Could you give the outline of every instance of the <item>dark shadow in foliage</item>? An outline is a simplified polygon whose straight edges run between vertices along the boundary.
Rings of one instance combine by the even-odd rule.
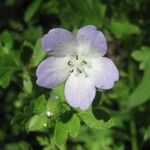
[[[96,96],[92,104],[93,109],[94,108],[99,106],[101,101],[101,92],[96,92]]]
[[[24,46],[22,51],[21,54],[21,60],[22,60],[24,64],[28,64],[31,58],[32,54],[32,49],[29,47],[28,46]]]
[[[104,110],[97,108],[100,106],[101,100],[102,95],[101,92],[97,92],[96,95],[96,96],[92,104],[92,111],[96,119],[100,120],[104,120],[106,122],[111,118]]]
[[[60,120],[64,123],[67,123],[72,117],[74,113],[72,112],[74,111],[69,111],[64,113],[60,116]]]
[[[94,109],[92,108],[93,113],[96,119],[105,121],[106,123],[111,117],[103,110],[98,108]]]

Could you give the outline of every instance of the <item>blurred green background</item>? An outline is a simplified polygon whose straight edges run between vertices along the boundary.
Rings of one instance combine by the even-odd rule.
[[[107,56],[113,60],[119,69],[120,75],[120,79],[112,90],[103,91],[98,95],[100,100],[100,108],[107,111],[113,118],[115,122],[115,126],[109,129],[103,130],[92,129],[81,123],[79,134],[76,138],[69,137],[66,144],[62,149],[73,150],[150,150],[150,60],[150,23],[149,14],[150,0],[31,0],[1,0],[0,3],[0,150],[42,150],[55,150],[59,149],[52,140],[53,126],[51,131],[39,132],[27,132],[25,125],[32,114],[24,108],[40,95],[49,93],[51,91],[36,86],[36,82],[35,72],[37,65],[44,59],[45,54],[42,50],[39,39],[52,28],[58,27],[65,28],[71,31],[75,32],[80,28],[85,25],[93,24],[105,34],[109,47]],[[19,115],[11,121],[18,112],[24,113]]]

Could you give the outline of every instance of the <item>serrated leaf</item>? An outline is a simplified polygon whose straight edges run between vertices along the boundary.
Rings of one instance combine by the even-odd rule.
[[[116,20],[112,19],[109,25],[109,27],[110,31],[114,34],[116,38],[121,39],[123,38],[134,34],[139,35],[141,31],[140,32],[140,28],[136,25],[129,22],[127,20],[121,21]]]
[[[70,113],[72,112],[67,112],[67,114],[64,114],[63,119],[61,117],[61,121],[60,119],[56,124],[54,134],[54,139],[56,144],[60,146],[64,145],[66,143],[68,136],[69,135],[73,137],[76,137],[78,135],[80,127],[80,121],[79,117],[75,114]]]
[[[33,51],[32,57],[31,60],[31,65],[33,66],[37,66],[42,60],[44,58],[46,54],[44,50],[42,49],[41,44],[41,40],[39,39],[36,43],[34,48]]]
[[[2,86],[4,88],[8,87],[9,84],[15,71],[19,70],[20,68],[16,62],[13,56],[14,55],[8,54],[1,54],[0,57],[0,86]]]
[[[48,120],[46,116],[42,114],[43,115],[34,115],[29,121],[27,125],[27,131],[30,131],[28,132],[33,131],[44,131],[46,127],[47,129],[48,125]]]
[[[143,78],[141,82],[138,86],[129,97],[129,100],[128,104],[130,108],[140,105],[146,102],[150,99],[150,58],[148,63],[147,63]]]
[[[87,109],[89,110],[83,111],[79,111],[79,115],[85,123],[86,125],[92,128],[99,129],[107,129],[112,127],[113,125],[114,127],[114,121],[111,117],[109,120],[105,121],[102,119],[101,120],[96,118],[93,113],[91,108]]]
[[[142,46],[140,50],[137,50],[133,52],[132,53],[131,55],[135,60],[140,62],[140,66],[138,67],[142,70],[145,69],[146,65],[148,62],[150,58],[150,47],[143,46],[143,48]]]
[[[25,22],[29,22],[33,17],[39,8],[41,4],[42,0],[34,0],[29,6],[26,11],[24,17]]]

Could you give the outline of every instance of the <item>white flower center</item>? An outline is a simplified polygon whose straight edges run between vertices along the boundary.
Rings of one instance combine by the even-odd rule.
[[[70,73],[73,73],[74,72],[76,76],[77,76],[82,73],[84,73],[87,78],[88,75],[86,71],[86,68],[91,66],[89,64],[87,61],[86,57],[80,55],[76,55],[74,56],[70,56],[70,58],[68,62],[66,63],[68,64]]]

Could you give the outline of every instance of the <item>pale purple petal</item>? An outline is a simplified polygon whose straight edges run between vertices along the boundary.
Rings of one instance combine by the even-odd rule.
[[[119,75],[118,70],[113,62],[108,58],[104,57],[100,57],[98,58],[93,59],[89,60],[91,61],[91,68],[88,68],[87,72],[88,71],[90,76],[95,84],[96,87],[100,89],[110,89],[114,86],[114,82],[118,80],[119,80]]]
[[[80,29],[77,33],[77,34],[76,38],[80,46],[81,43],[85,43],[83,44],[91,46],[89,47],[91,48],[87,49],[87,53],[89,53],[89,50],[93,51],[94,53],[97,52],[102,56],[107,52],[107,45],[106,40],[103,33],[97,30],[95,26],[91,25],[87,26],[86,26]]]
[[[36,71],[37,80],[36,82],[39,86],[47,88],[52,88],[57,86],[62,83],[67,79],[69,75],[69,71],[67,63],[67,60],[68,62],[67,58],[62,58],[64,57],[58,58],[53,57],[49,58],[42,62],[38,67]]]
[[[54,56],[64,56],[69,53],[72,53],[74,46],[75,39],[71,32],[68,31],[64,29],[58,28],[54,28],[56,29],[52,29],[45,35],[44,36],[41,41],[42,41],[42,46],[46,51],[51,53]]]
[[[72,73],[66,82],[65,89],[65,93],[66,99],[70,106],[74,107],[75,108],[79,107],[80,109],[85,110],[89,107],[94,99],[96,91],[95,87],[89,78],[86,78],[84,74],[79,74],[81,75],[76,76],[76,73]]]

